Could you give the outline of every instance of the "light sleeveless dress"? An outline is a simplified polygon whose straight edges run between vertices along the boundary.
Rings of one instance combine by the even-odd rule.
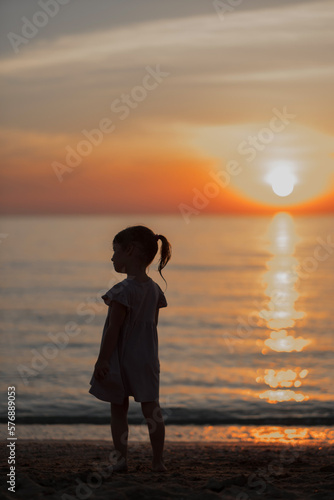
[[[132,278],[127,278],[112,287],[102,298],[109,307],[103,331],[102,341],[109,324],[109,318],[112,306],[111,301],[116,301],[127,307],[127,313],[119,335],[117,345],[112,354],[110,361],[110,371],[103,380],[96,380],[93,374],[90,382],[91,386],[89,392],[98,399],[112,403],[121,404],[126,396],[133,396],[136,402],[145,402],[159,400],[159,387],[160,367],[158,347],[158,336],[155,321],[156,309],[168,306],[164,294],[158,284],[151,279],[141,283]]]

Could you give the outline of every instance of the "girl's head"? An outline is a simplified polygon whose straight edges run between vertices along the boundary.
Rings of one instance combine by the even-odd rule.
[[[171,257],[171,246],[166,237],[161,234],[157,235],[150,229],[144,226],[139,225],[128,227],[121,231],[114,237],[113,244],[118,244],[124,252],[132,245],[136,245],[136,256],[141,262],[146,267],[152,262],[158,251],[158,239],[162,242],[161,247],[159,264],[158,269],[161,276],[164,280],[161,271],[167,264]]]

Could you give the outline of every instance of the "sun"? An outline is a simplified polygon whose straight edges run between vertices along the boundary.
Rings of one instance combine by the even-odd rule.
[[[278,166],[273,170],[269,173],[266,179],[271,186],[275,194],[281,197],[285,197],[290,195],[293,191],[296,183],[296,179],[294,175],[288,167],[284,166]]]

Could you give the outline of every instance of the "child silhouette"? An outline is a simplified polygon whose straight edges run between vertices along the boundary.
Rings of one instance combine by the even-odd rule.
[[[160,365],[158,354],[158,340],[157,329],[159,308],[167,306],[167,301],[160,287],[146,273],[147,267],[153,260],[158,251],[158,240],[162,241],[158,271],[162,277],[161,271],[171,258],[171,245],[163,235],[158,235],[145,226],[132,226],[121,231],[114,237],[112,261],[116,272],[127,274],[127,278],[112,287],[102,298],[109,307],[102,338],[100,351],[90,383],[91,387],[89,392],[99,399],[111,403],[111,429],[114,446],[118,459],[116,464],[112,467],[112,471],[127,471],[127,458],[128,428],[127,415],[130,395],[141,404],[142,412],[147,422],[153,454],[152,470],[161,472],[166,470],[163,459],[163,452],[165,433],[165,427],[159,403],[159,387]]]

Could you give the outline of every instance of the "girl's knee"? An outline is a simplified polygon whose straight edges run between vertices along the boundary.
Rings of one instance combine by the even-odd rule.
[[[111,412],[115,414],[118,413],[127,412],[129,405],[129,399],[127,396],[121,404],[111,403]]]
[[[144,417],[148,418],[149,417],[155,417],[160,416],[160,406],[158,401],[151,401],[149,402],[142,402],[141,404],[142,410]]]

